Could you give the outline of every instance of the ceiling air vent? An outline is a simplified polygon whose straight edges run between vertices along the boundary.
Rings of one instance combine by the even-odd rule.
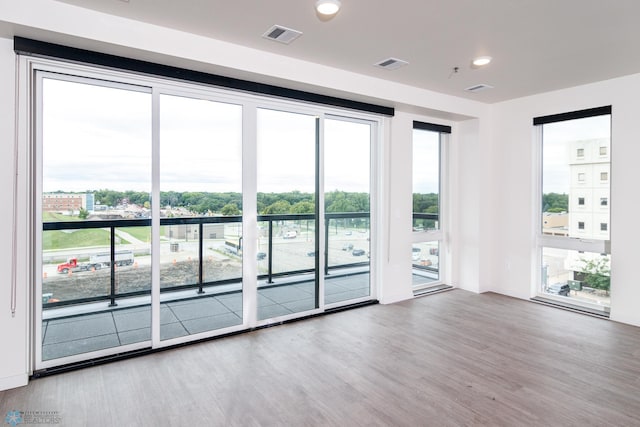
[[[491,89],[494,87],[486,84],[479,84],[477,85],[476,85],[466,88],[465,91],[474,92],[479,92],[484,90]]]
[[[389,70],[394,70],[406,65],[408,65],[408,62],[395,58],[389,58],[374,64],[375,66]]]
[[[302,35],[302,32],[284,27],[277,25],[275,25],[272,27],[263,34],[264,38],[286,44],[289,44],[301,35]]]

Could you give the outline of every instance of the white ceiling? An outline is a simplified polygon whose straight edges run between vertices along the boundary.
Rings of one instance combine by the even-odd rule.
[[[342,9],[334,19],[322,22],[314,11],[315,0],[226,0],[59,0],[67,3],[137,20],[168,27],[258,49],[435,91],[490,103],[640,72],[640,0],[342,0]],[[262,34],[275,24],[302,31],[303,35],[288,46],[262,38]],[[407,61],[409,65],[394,71],[376,68],[372,64],[392,56]],[[480,55],[493,56],[493,62],[484,69],[471,69],[471,58]],[[476,93],[465,92],[464,88],[481,83],[492,85],[494,89]],[[459,67],[458,73],[451,74],[454,67]]]

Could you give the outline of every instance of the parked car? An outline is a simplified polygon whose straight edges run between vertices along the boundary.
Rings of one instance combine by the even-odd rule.
[[[565,296],[569,296],[570,289],[569,285],[566,283],[556,283],[552,285],[551,285],[546,288],[546,292],[550,294]]]
[[[345,243],[342,248],[343,251],[349,251],[353,249],[353,244],[349,243]]]
[[[308,253],[307,251],[307,256],[311,257],[315,257],[316,256],[316,252],[314,251],[309,251]]]
[[[361,249],[355,249],[352,251],[352,255],[355,256],[361,256],[366,254],[365,250]]]
[[[262,252],[258,252],[257,255],[257,260],[264,260],[266,257],[266,253]]]

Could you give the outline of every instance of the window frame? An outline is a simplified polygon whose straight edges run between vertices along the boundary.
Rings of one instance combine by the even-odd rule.
[[[412,239],[412,248],[414,244],[423,243],[438,242],[438,280],[429,283],[413,286],[412,287],[415,294],[419,294],[433,288],[438,288],[446,285],[448,279],[447,272],[448,259],[447,255],[448,251],[445,238],[449,228],[448,214],[449,210],[448,199],[449,198],[448,191],[449,186],[448,177],[448,163],[451,134],[451,128],[450,126],[414,121],[412,131],[412,143],[411,148],[413,165],[413,134],[416,130],[437,132],[439,141],[439,203],[439,207],[438,216],[439,226],[437,230],[425,230],[417,231],[413,230],[413,178],[411,190],[412,210],[411,231]],[[414,269],[413,264],[411,266],[412,272]]]
[[[254,208],[256,191],[255,174],[255,142],[247,143],[255,134],[256,123],[248,124],[258,108],[264,108],[316,116],[320,122],[327,118],[370,124],[370,168],[369,172],[370,192],[370,291],[367,297],[346,300],[333,304],[324,304],[324,276],[320,270],[320,303],[316,309],[258,321],[248,307],[255,307],[256,295],[246,298],[256,287],[256,270],[252,263],[243,263],[242,273],[243,291],[243,320],[241,325],[161,341],[159,328],[152,329],[152,340],[43,361],[41,347],[34,344],[42,341],[42,306],[35,297],[32,303],[34,318],[31,338],[33,346],[32,369],[43,369],[144,348],[161,348],[271,324],[320,313],[336,307],[378,299],[379,264],[377,260],[380,244],[378,237],[382,235],[380,217],[385,213],[380,203],[383,184],[379,174],[384,164],[381,156],[387,120],[384,115],[375,113],[249,93],[226,88],[212,87],[198,83],[172,80],[162,77],[134,74],[128,71],[99,68],[94,65],[76,64],[54,59],[19,56],[20,68],[25,78],[19,90],[24,94],[27,107],[22,112],[28,121],[33,122],[33,129],[24,136],[24,143],[31,157],[28,174],[31,238],[27,243],[30,249],[30,274],[36,279],[34,295],[42,295],[42,278],[39,272],[42,262],[42,161],[41,154],[42,127],[35,125],[36,120],[42,120],[42,102],[37,90],[37,81],[50,74],[57,79],[110,87],[118,87],[150,93],[152,97],[152,141],[154,170],[159,166],[158,152],[159,100],[160,94],[198,98],[243,106],[243,228],[247,229],[245,255],[256,254],[255,241],[250,235],[257,227],[257,213]],[[151,292],[152,324],[160,325],[160,284],[158,274],[154,272]],[[152,230],[160,230],[159,203],[152,205]],[[159,270],[159,241],[152,244],[152,262]],[[159,200],[159,179],[153,171],[152,199]],[[318,206],[324,206],[324,193],[320,190]],[[324,224],[324,209],[322,209],[317,221]],[[317,178],[322,183],[325,172],[321,169]],[[322,130],[319,137],[323,147]],[[322,149],[318,161],[322,161]],[[321,244],[325,244],[322,233]],[[253,166],[253,171],[245,171]],[[319,257],[325,256],[321,250]]]
[[[559,305],[580,306],[596,314],[608,317],[610,308],[595,303],[581,302],[542,292],[543,249],[548,248],[575,251],[581,253],[592,253],[604,255],[610,255],[611,239],[605,240],[553,235],[544,235],[543,228],[542,196],[543,192],[543,125],[571,120],[608,115],[610,124],[612,119],[612,106],[605,106],[590,109],[533,118],[532,146],[533,144],[534,177],[533,206],[535,210],[534,218],[536,218],[532,225],[532,231],[535,243],[531,259],[532,267],[530,294],[532,299],[550,300]],[[609,160],[610,169],[607,173],[607,181],[601,181],[610,184],[610,175],[613,168]],[[609,144],[609,154],[611,151],[612,139],[610,126]],[[585,184],[586,179],[582,181],[578,180],[579,185]]]

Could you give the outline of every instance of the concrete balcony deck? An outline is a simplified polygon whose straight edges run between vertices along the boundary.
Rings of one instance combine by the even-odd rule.
[[[95,303],[44,310],[42,326],[42,347],[43,361],[151,340],[151,309],[148,296],[119,301],[119,306],[109,308],[106,303]],[[243,321],[243,298],[240,283],[207,289],[204,294],[196,294],[194,290],[164,293],[160,305],[160,336],[163,340],[240,325]],[[257,314],[259,320],[315,309],[315,282],[311,280],[301,281],[291,280],[281,284],[259,284]],[[369,273],[365,272],[325,278],[325,305],[370,296]]]

